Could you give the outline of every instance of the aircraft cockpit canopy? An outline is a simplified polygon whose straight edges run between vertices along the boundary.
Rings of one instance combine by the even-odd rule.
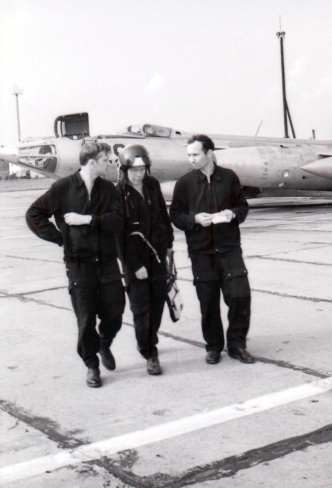
[[[143,126],[139,125],[131,125],[122,130],[119,134],[136,136],[147,137],[154,137],[169,138],[171,135],[171,128],[166,127],[153,124],[144,124]]]
[[[145,124],[143,127],[143,131],[147,136],[158,137],[165,137],[169,138],[171,134],[171,129],[163,126],[149,124]]]

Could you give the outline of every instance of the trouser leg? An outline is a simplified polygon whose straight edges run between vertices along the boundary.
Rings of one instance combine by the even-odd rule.
[[[201,322],[203,337],[206,342],[206,351],[215,350],[221,352],[224,346],[224,334],[220,309],[220,285],[219,280],[211,280],[213,281],[199,282],[195,283],[197,295],[200,303],[201,315]]]
[[[98,306],[98,287],[90,286],[89,287],[73,288],[71,291],[71,298],[73,307],[77,318],[78,330],[78,336],[77,351],[80,356],[88,368],[97,368],[99,365],[99,360],[97,354],[99,350],[99,336],[96,330],[96,317]]]
[[[128,287],[127,291],[130,302],[130,307],[133,313],[135,332],[138,348],[143,357],[148,358],[158,357],[158,350],[156,346],[158,342],[158,338],[157,333],[160,326],[167,290],[167,286],[165,282],[154,282],[152,283],[147,280],[134,280]]]
[[[165,303],[167,294],[167,283],[163,281],[156,281],[150,284],[151,308],[151,314],[152,328],[156,336],[157,342],[158,340],[157,333],[160,327],[164,308]]]
[[[100,346],[101,348],[105,349],[109,348],[112,342],[122,325],[122,319],[125,303],[124,289],[121,280],[116,281],[100,285],[99,290],[99,299],[98,316],[100,320],[99,326]]]
[[[229,350],[239,348],[246,348],[246,338],[249,328],[250,322],[251,304],[250,287],[246,269],[242,257],[242,252],[238,250],[228,254],[227,262],[224,269],[221,285],[225,303],[229,307],[228,316],[229,326],[227,332],[227,342]]]
[[[250,304],[251,300],[250,297],[242,297],[232,298],[228,295],[224,295],[225,302],[229,308],[228,315],[229,326],[227,332],[227,341],[228,349],[230,350],[238,348],[246,348],[246,337],[248,333],[250,324]]]

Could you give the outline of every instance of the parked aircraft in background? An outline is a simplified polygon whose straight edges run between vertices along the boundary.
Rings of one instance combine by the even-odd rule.
[[[117,163],[119,154],[122,148],[129,144],[138,143],[146,147],[152,160],[151,172],[160,181],[165,198],[171,199],[175,183],[178,178],[192,169],[186,154],[186,141],[192,134],[153,124],[132,125],[117,133],[90,137],[88,113],[60,116],[55,121],[55,137],[23,142],[10,146],[0,147],[0,159],[10,162],[57,180],[74,172],[79,168],[79,154],[82,141],[96,140],[108,144],[110,148],[110,163],[107,176],[111,181],[117,181]],[[320,141],[313,139],[293,139],[209,134],[216,146],[215,155],[217,165],[233,169],[240,178],[242,186],[257,189],[256,194],[263,190],[276,191],[282,189],[308,191],[332,191],[332,140]]]

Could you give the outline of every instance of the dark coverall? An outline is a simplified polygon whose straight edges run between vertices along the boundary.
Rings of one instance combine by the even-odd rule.
[[[172,248],[173,237],[173,230],[159,183],[154,177],[147,175],[143,181],[143,191],[144,197],[129,184],[118,183],[117,190],[121,197],[125,214],[125,228],[123,233],[117,234],[117,240],[119,253],[123,266],[127,290],[133,317],[138,350],[145,359],[158,358],[158,350],[156,346],[158,342],[157,332],[160,326],[165,302],[167,295],[167,276],[166,257],[168,248]],[[148,273],[148,279],[138,279],[134,273],[144,266]],[[156,256],[140,235],[130,235],[134,232],[140,232],[149,242],[157,252],[160,262],[157,261]]]
[[[109,347],[121,326],[125,300],[121,276],[117,260],[117,252],[114,232],[122,229],[124,224],[123,208],[113,183],[100,178],[96,179],[89,199],[88,192],[79,172],[55,182],[48,191],[34,202],[27,211],[26,218],[29,228],[39,237],[64,247],[64,259],[69,280],[69,290],[78,325],[78,342],[77,351],[88,368],[97,368],[99,364],[97,353],[101,347]],[[90,225],[67,225],[64,218],[65,214],[71,212],[93,216]],[[99,335],[96,330],[96,315],[100,318]],[[54,215],[57,228],[49,219]]]
[[[248,205],[241,189],[241,185],[235,173],[231,170],[215,166],[209,182],[206,176],[199,170],[194,170],[180,178],[176,184],[170,211],[171,219],[174,225],[185,232],[197,295],[200,302],[202,331],[206,343],[206,350],[222,351],[224,344],[224,335],[220,310],[220,288],[223,294],[224,300],[229,308],[228,314],[229,326],[227,332],[227,339],[228,349],[245,348],[250,318],[250,290],[247,272],[242,256],[239,226],[246,218],[248,211]],[[237,216],[229,223],[212,224],[206,228],[195,222],[195,215],[202,212],[213,213],[219,212],[228,208]]]

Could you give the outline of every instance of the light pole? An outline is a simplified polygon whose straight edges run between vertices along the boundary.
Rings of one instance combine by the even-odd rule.
[[[19,88],[16,84],[12,89],[11,94],[16,96],[16,102],[17,114],[18,132],[18,138],[19,142],[21,140],[20,129],[19,109],[18,96],[22,94],[23,94],[24,91],[23,88]]]
[[[282,82],[283,102],[284,122],[285,138],[289,138],[288,131],[287,110],[286,92],[285,79],[284,60],[283,45],[283,41],[285,36],[285,32],[277,32],[277,34],[276,34],[280,41],[281,57],[281,66]]]
[[[286,35],[284,31],[282,31],[275,33],[280,41],[281,59],[281,66],[282,82],[283,102],[284,122],[285,138],[289,138],[288,129],[288,119],[290,124],[292,132],[293,138],[296,138],[295,132],[290,114],[287,101],[286,94],[285,72],[284,61],[284,53],[283,42]]]

